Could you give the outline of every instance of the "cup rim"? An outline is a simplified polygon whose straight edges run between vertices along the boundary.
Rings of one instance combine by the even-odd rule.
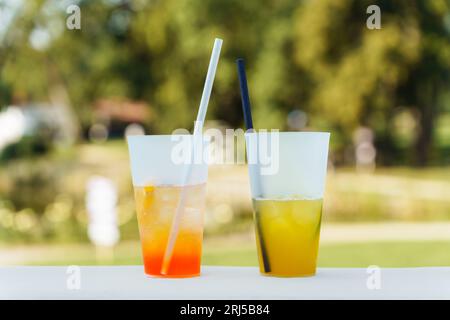
[[[192,138],[195,136],[192,134],[157,134],[153,135],[130,135],[126,137],[127,141],[131,139],[134,140],[138,140],[147,139],[145,140],[152,139],[171,139],[174,137],[188,137]],[[210,142],[211,138],[210,136],[202,134],[198,135],[201,137],[203,141],[208,142]]]

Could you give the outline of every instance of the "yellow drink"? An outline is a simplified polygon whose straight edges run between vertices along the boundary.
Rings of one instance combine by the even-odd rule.
[[[266,199],[254,199],[253,201],[259,262],[261,273],[268,275],[289,277],[314,275],[316,271],[316,264],[320,233],[320,228],[322,212],[322,199],[311,200],[295,199],[278,200]]]

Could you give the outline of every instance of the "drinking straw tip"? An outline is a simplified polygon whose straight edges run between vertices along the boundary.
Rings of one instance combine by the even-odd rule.
[[[244,116],[244,120],[247,130],[253,129],[253,125],[251,113],[251,108],[249,95],[246,75],[245,70],[244,60],[242,58],[238,58],[236,61],[238,71],[239,85],[240,83],[241,98]]]

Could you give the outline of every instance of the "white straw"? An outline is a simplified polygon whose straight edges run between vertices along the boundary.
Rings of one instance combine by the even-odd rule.
[[[162,264],[161,274],[167,274],[172,256],[175,244],[179,231],[179,226],[184,207],[185,207],[186,193],[186,186],[189,182],[192,170],[192,162],[195,152],[195,146],[198,135],[202,135],[203,124],[205,120],[208,105],[216,72],[222,44],[222,39],[216,38],[214,43],[206,78],[195,124],[192,145],[193,150],[191,154],[192,156],[191,161],[185,173],[179,202],[174,216]]]

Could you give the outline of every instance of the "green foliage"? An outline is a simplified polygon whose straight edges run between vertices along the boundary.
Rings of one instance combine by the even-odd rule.
[[[32,0],[25,2],[0,47],[0,103],[12,102],[17,97],[32,100],[45,100],[54,86],[61,83],[66,86],[71,102],[83,125],[91,124],[92,106],[99,98],[118,97],[148,101],[155,116],[147,125],[153,133],[169,133],[180,127],[192,128],[203,85],[213,38],[217,36],[225,40],[207,118],[224,120],[232,127],[242,126],[241,108],[234,61],[238,56],[246,59],[256,127],[287,129],[286,115],[295,108],[308,113],[308,129],[333,131],[333,148],[341,157],[352,138],[353,130],[360,125],[372,127],[376,132],[378,152],[385,163],[395,163],[395,150],[416,155],[416,163],[425,164],[430,161],[435,142],[433,136],[437,117],[448,110],[448,98],[443,99],[449,88],[450,52],[449,1],[390,0],[306,1],[283,0],[243,1],[234,0],[98,1],[80,1],[82,30],[69,30],[64,27],[67,15],[63,6],[52,1]],[[412,134],[407,150],[396,147],[395,136],[390,133],[391,120],[400,108],[407,108],[417,115],[418,129]],[[382,30],[366,29],[366,8],[372,4],[380,5],[382,15]],[[29,45],[30,34],[38,27],[48,31],[52,40],[46,48],[38,50]],[[447,163],[446,158],[441,156],[441,163]]]
[[[43,155],[49,152],[53,149],[54,145],[52,143],[52,133],[48,130],[41,131],[36,135],[30,136],[26,136],[21,139],[17,142],[9,145],[4,148],[0,154],[0,163],[3,163],[12,160],[20,158],[33,158],[37,156]]]

